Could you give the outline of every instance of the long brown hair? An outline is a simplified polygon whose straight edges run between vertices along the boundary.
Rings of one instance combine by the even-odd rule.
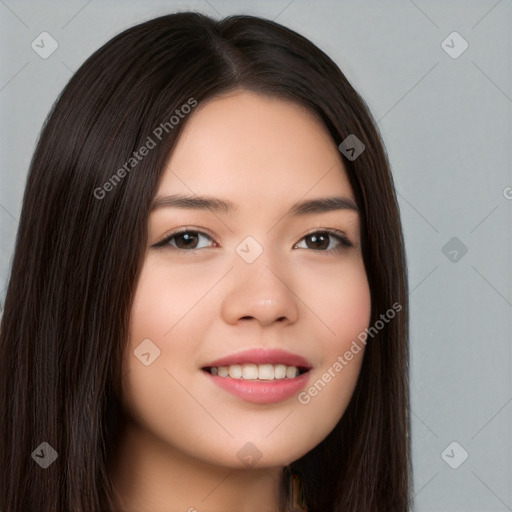
[[[111,481],[107,468],[117,421],[112,411],[115,383],[120,381],[121,355],[126,342],[130,311],[146,245],[149,208],[169,155],[188,118],[167,129],[160,143],[115,184],[104,186],[159,125],[193,97],[198,103],[233,89],[244,89],[301,103],[321,119],[336,145],[353,133],[366,147],[357,159],[342,158],[360,211],[362,251],[371,293],[371,326],[396,302],[403,309],[368,342],[355,392],[342,419],[325,440],[289,467],[300,478],[309,512],[403,512],[410,509],[410,468],[408,362],[408,302],[405,253],[398,206],[385,148],[368,107],[332,60],[304,37],[276,23],[253,16],[233,16],[217,21],[197,13],[179,13],[156,18],[128,29],[107,42],[80,67],[58,98],[43,127],[28,175],[0,334],[1,417],[0,422],[0,509],[4,512],[93,512],[113,509]],[[59,454],[55,462],[43,470],[30,455],[44,441]]]

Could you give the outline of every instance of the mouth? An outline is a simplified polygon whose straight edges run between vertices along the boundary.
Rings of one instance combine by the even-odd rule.
[[[227,366],[208,366],[201,369],[217,377],[251,381],[259,381],[263,382],[286,379],[293,379],[309,371],[309,368],[298,366],[290,366],[283,363],[275,364],[256,364],[249,363],[245,364],[235,364]]]
[[[254,349],[231,355],[211,362],[201,368],[206,377],[217,386],[242,400],[258,404],[270,404],[283,401],[295,395],[305,387],[309,379],[312,366],[304,357],[281,350],[267,349]]]

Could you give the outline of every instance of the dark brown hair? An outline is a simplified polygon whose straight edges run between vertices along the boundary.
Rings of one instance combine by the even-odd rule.
[[[290,467],[301,479],[309,512],[403,512],[410,509],[410,457],[408,375],[408,304],[405,254],[398,205],[385,149],[368,107],[332,60],[304,37],[276,23],[252,16],[233,16],[217,21],[197,13],[179,13],[156,18],[128,29],[107,42],[80,67],[56,101],[41,133],[28,176],[0,334],[1,417],[0,422],[0,511],[5,512],[93,512],[113,509],[112,490],[108,466],[115,430],[110,407],[115,401],[115,383],[120,381],[121,355],[126,343],[131,306],[145,252],[149,208],[169,156],[187,119],[182,119],[135,168],[100,199],[95,194],[162,123],[191,98],[200,103],[233,89],[244,89],[302,104],[322,120],[336,145],[354,133],[367,149],[355,160],[342,157],[360,212],[362,251],[371,293],[371,326],[396,302],[403,308],[367,345],[357,386],[344,416],[326,439]],[[44,441],[57,450],[58,459],[45,470],[35,463],[30,454]]]

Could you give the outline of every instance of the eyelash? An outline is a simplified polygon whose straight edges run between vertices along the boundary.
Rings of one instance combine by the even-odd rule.
[[[330,235],[339,241],[340,245],[332,249],[322,250],[308,249],[320,253],[337,254],[343,250],[343,249],[353,247],[353,245],[347,237],[341,232],[337,230],[324,229],[322,230],[318,230],[308,233],[301,238],[298,243],[309,236],[313,235],[324,234]],[[190,233],[198,234],[204,236],[212,241],[211,237],[207,234],[201,231],[187,228],[184,228],[171,233],[162,240],[153,245],[154,248],[172,248],[172,250],[182,253],[189,253],[203,249],[204,248],[194,249],[182,249],[169,244],[170,241],[181,234]]]

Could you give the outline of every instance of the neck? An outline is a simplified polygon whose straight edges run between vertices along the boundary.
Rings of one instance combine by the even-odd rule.
[[[166,443],[132,421],[127,420],[118,439],[111,463],[110,471],[115,491],[114,498],[121,512],[141,512],[149,510],[153,512],[201,512],[205,510],[212,512],[278,512],[282,467],[264,468],[232,468],[212,465],[191,457]]]

